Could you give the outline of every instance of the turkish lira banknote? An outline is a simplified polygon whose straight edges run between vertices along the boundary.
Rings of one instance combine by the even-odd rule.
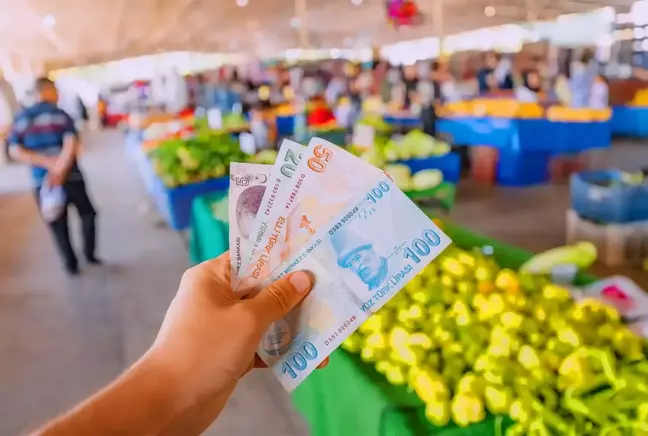
[[[381,173],[363,186],[354,190],[355,195],[326,222],[322,223],[306,244],[298,248],[259,284],[263,287],[291,272],[301,270],[309,271],[315,278],[314,288],[299,307],[294,310],[284,319],[274,323],[264,335],[258,353],[286,389],[292,390],[374,312],[380,308],[412,278],[449,245],[451,241],[415,204],[401,192],[387,175]]]
[[[234,286],[244,259],[249,252],[251,232],[264,195],[272,166],[268,165],[244,163],[232,163],[230,167],[229,212],[229,221],[230,225],[229,236],[231,267],[231,280]]]
[[[257,247],[250,258],[249,263],[241,272],[237,292],[248,293],[258,288],[258,284],[285,260],[289,258],[313,236],[322,224],[326,222],[345,206],[359,190],[384,173],[341,148],[321,138],[313,138],[304,152],[291,180],[292,184],[286,183],[277,192],[272,209],[265,216],[264,231],[260,240],[255,241]]]
[[[242,275],[251,258],[262,240],[268,227],[269,220],[273,212],[279,192],[285,185],[289,185],[301,158],[302,154],[305,149],[302,145],[293,141],[285,139],[283,141],[274,164],[271,169],[269,177],[268,188],[265,192],[261,201],[258,214],[252,225],[252,229],[249,248],[238,276]]]

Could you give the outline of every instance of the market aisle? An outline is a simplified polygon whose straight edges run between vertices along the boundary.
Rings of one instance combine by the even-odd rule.
[[[66,409],[113,378],[138,357],[153,340],[167,307],[175,292],[182,273],[188,265],[184,242],[176,233],[156,224],[156,217],[144,210],[142,203],[145,197],[134,168],[124,153],[122,136],[117,132],[95,133],[88,142],[83,164],[99,214],[100,254],[107,264],[100,268],[84,268],[81,277],[69,279],[62,272],[48,232],[40,220],[29,189],[27,174],[22,168],[0,168],[0,357],[0,435],[16,434]],[[263,434],[294,436],[307,434],[305,425],[291,406],[288,396],[269,373],[257,372],[242,383],[215,427],[212,434],[244,435]]]

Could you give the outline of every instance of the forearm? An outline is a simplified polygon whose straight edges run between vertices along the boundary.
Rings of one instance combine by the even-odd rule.
[[[123,375],[105,389],[67,413],[56,419],[34,434],[40,436],[95,435],[95,436],[124,434],[135,435],[158,435],[171,424],[176,417],[192,406],[193,400],[183,395],[182,383],[176,374],[148,353]]]
[[[12,158],[19,162],[29,165],[48,169],[52,166],[53,158],[49,156],[45,156],[26,149],[24,147],[15,145],[10,147],[10,154]]]
[[[56,169],[65,173],[69,171],[76,159],[78,150],[78,140],[76,136],[70,136],[65,139],[62,150],[57,160],[55,165]]]

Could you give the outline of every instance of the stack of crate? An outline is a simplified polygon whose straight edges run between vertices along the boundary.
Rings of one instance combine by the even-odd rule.
[[[620,173],[613,171],[591,171],[572,175],[570,182],[572,208],[567,213],[567,242],[589,241],[595,244],[599,252],[599,259],[608,266],[629,265],[635,266],[642,265],[648,257],[648,184],[631,185],[619,182]]]

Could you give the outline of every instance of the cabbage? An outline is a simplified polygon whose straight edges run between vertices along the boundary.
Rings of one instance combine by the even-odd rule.
[[[404,191],[408,191],[412,190],[412,183],[411,170],[407,165],[403,164],[391,164],[385,166],[384,171],[393,179],[395,183],[400,189]]]
[[[440,170],[436,169],[429,169],[420,171],[414,174],[412,178],[413,189],[417,191],[421,191],[430,189],[439,186],[443,181],[443,174]]]
[[[383,168],[385,164],[385,160],[383,155],[381,151],[374,147],[374,148],[363,153],[360,156],[361,159],[373,165],[378,168]]]

